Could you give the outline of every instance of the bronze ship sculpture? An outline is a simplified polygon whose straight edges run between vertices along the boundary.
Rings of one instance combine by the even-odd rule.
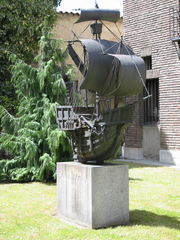
[[[94,21],[89,25],[93,36],[92,39],[79,39],[75,33],[75,39],[68,41],[68,50],[71,57],[81,74],[82,78],[80,89],[85,92],[82,95],[84,103],[79,102],[75,92],[80,90],[76,86],[69,89],[69,104],[57,107],[57,120],[60,130],[68,131],[71,137],[74,151],[74,158],[81,163],[95,162],[100,165],[106,160],[113,159],[118,150],[124,143],[124,135],[128,126],[132,121],[132,117],[134,109],[134,104],[126,104],[126,97],[136,96],[142,92],[145,85],[145,65],[143,59],[135,55],[131,48],[125,44],[121,38],[116,41],[110,41],[101,38],[102,27],[106,27],[112,35],[113,33],[102,21],[108,21],[116,23],[120,17],[120,12],[117,10],[96,9],[88,9],[81,10],[80,19],[75,23],[80,23],[86,21]],[[81,46],[83,54],[81,59],[75,49],[77,43]]]

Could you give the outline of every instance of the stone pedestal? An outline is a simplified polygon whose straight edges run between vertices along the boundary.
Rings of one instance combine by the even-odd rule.
[[[58,204],[58,217],[62,220],[70,223],[71,224],[89,228],[100,228],[127,224],[129,220],[129,199],[128,176],[128,165],[110,164],[100,166],[96,165],[87,165],[74,162],[62,163],[57,163],[57,182]]]

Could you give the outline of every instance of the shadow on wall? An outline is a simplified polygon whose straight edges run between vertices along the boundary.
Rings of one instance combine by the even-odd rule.
[[[180,138],[179,131],[176,129],[177,128],[172,126],[170,127],[171,131],[171,135],[168,136],[161,128],[160,133],[161,144],[160,157],[160,161],[166,163],[178,165],[180,165],[180,150],[179,146]]]
[[[176,128],[172,126],[169,126],[169,134],[168,136],[161,127],[157,125],[144,125],[143,128],[143,140],[142,144],[143,148],[143,155],[144,159],[151,160],[159,161],[163,163],[171,164],[180,165],[180,149],[178,149],[179,144],[180,140],[179,134]]]
[[[158,161],[159,160],[160,142],[160,130],[158,125],[144,125],[143,128],[143,142],[142,140],[143,153],[144,159],[153,160]]]
[[[178,142],[180,142],[180,139],[178,139],[178,134],[176,130],[171,127],[171,131],[172,131],[171,135],[167,135],[160,127],[159,125],[143,125],[139,130],[137,127],[135,134],[137,135],[137,139],[139,139],[138,135],[141,135],[136,132],[141,132],[142,129],[142,148],[138,146],[133,147],[133,143],[127,147],[125,149],[125,158],[129,160],[133,159],[134,160],[142,160],[142,159],[155,161],[159,161],[163,163],[180,165],[180,150],[178,150]]]
[[[171,217],[164,215],[159,215],[148,211],[142,210],[132,210],[134,211],[130,211],[130,224],[133,225],[139,225],[156,226],[162,226],[170,228],[177,229],[179,230],[180,223],[177,218],[173,217]]]

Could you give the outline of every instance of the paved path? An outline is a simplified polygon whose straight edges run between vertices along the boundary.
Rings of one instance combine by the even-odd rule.
[[[130,162],[135,163],[147,165],[159,166],[170,167],[180,169],[180,166],[175,165],[171,164],[163,163],[158,161],[148,160],[134,160],[120,159],[116,159],[116,161]]]

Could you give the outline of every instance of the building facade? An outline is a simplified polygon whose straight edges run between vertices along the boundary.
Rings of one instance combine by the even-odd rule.
[[[77,36],[79,38],[92,38],[92,34],[89,27],[86,26],[88,26],[90,22],[83,22],[76,24],[75,22],[79,19],[80,15],[78,13],[68,12],[62,12],[62,11],[58,13],[58,16],[53,28],[53,32],[56,38],[60,39],[61,38],[65,40],[71,40]],[[112,33],[111,35],[107,28],[111,29],[111,30],[114,34],[118,36],[123,35],[123,18],[121,17],[115,26],[115,24],[111,22],[105,22],[107,27],[106,29],[103,25],[103,28],[101,38],[104,39],[112,40],[112,41],[116,40]],[[77,35],[75,37],[74,33],[75,34]]]
[[[152,159],[162,162],[180,165],[180,60],[179,56],[180,40],[180,1],[176,0],[124,0],[123,22],[124,32],[124,41],[131,46],[136,54],[144,58],[146,66],[146,85],[147,91],[144,91],[143,96],[139,96],[133,125],[128,130],[124,150],[124,157],[130,159]],[[151,97],[148,97],[148,92]]]

